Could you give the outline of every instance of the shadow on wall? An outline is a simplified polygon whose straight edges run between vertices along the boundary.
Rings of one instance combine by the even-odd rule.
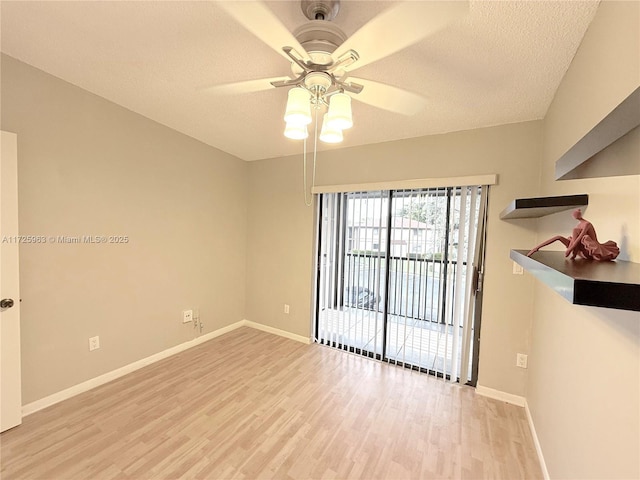
[[[618,332],[621,337],[621,341],[628,342],[640,348],[640,323],[638,320],[638,313],[633,311],[613,310],[613,309],[594,307],[585,307],[600,321],[612,330]]]

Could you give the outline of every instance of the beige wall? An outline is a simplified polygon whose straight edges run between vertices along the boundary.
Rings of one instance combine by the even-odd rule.
[[[18,133],[19,171],[19,214],[21,235],[128,235],[128,244],[82,245],[21,245],[21,265],[23,386],[23,402],[31,402],[195,337],[192,324],[181,324],[182,309],[199,308],[205,333],[244,319],[247,168],[246,163],[6,56],[2,56],[2,129]],[[88,352],[88,338],[99,334],[102,348]]]
[[[498,214],[514,197],[532,195],[537,192],[542,139],[542,122],[524,123],[323,152],[318,155],[318,185],[324,185],[495,173],[499,174],[499,184],[491,188],[488,229],[488,241],[479,380],[481,385],[517,395],[524,395],[526,371],[515,367],[516,352],[527,353],[532,303],[532,279],[513,275],[509,252],[511,248],[526,248],[534,244],[536,224],[500,221]],[[312,247],[314,226],[313,209],[305,206],[302,188],[302,158],[298,156],[250,163],[250,172],[247,268],[247,319],[306,336],[311,334],[312,273],[313,257]],[[284,303],[292,305],[289,316],[283,313]]]
[[[601,308],[574,306],[540,283],[536,281],[532,340],[526,396],[550,476],[565,479],[640,478],[640,314]],[[542,193],[549,195],[587,193],[591,196],[584,216],[594,223],[601,240],[613,239],[622,246],[620,258],[640,262],[640,176],[633,176],[553,181],[554,165],[559,156],[640,85],[640,2],[602,2],[545,119],[545,142],[542,169]],[[623,159],[625,163],[640,162],[640,142],[637,129],[599,154],[600,171]],[[542,240],[559,233],[569,234],[575,222],[566,212],[546,217],[538,221],[538,239]]]

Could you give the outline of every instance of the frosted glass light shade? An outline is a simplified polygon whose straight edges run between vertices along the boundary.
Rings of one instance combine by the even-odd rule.
[[[300,140],[304,139],[308,137],[308,131],[306,125],[296,125],[291,123],[287,123],[285,129],[284,133],[285,137],[296,140]]]
[[[340,143],[343,139],[343,135],[341,130],[333,127],[329,121],[329,113],[325,114],[324,113],[321,132],[319,138],[322,141],[326,143]]]
[[[312,119],[311,115],[310,94],[306,89],[300,87],[296,87],[289,90],[288,97],[284,119],[286,123],[299,126],[311,124]]]
[[[328,121],[331,127],[337,129],[344,130],[352,127],[353,125],[351,105],[351,97],[344,93],[338,93],[331,96],[330,98],[328,114]]]

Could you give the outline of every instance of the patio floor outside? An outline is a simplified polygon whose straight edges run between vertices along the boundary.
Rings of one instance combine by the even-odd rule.
[[[451,373],[451,359],[455,342],[457,345],[457,362],[461,362],[462,328],[457,327],[457,336],[453,332],[454,326],[390,314],[387,329],[386,358],[401,364],[414,365],[431,371]],[[340,309],[325,309],[320,312],[317,333],[318,340],[324,339],[331,344],[336,343],[344,349],[350,347],[381,355],[383,346],[383,316],[382,312],[358,308],[344,307]],[[470,363],[473,355],[469,355]]]

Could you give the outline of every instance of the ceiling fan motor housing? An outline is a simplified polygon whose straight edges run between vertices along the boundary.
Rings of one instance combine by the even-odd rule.
[[[302,25],[293,32],[294,36],[305,49],[309,53],[315,52],[324,53],[328,56],[335,51],[337,47],[341,45],[347,38],[346,34],[335,24],[321,20],[312,20]]]

